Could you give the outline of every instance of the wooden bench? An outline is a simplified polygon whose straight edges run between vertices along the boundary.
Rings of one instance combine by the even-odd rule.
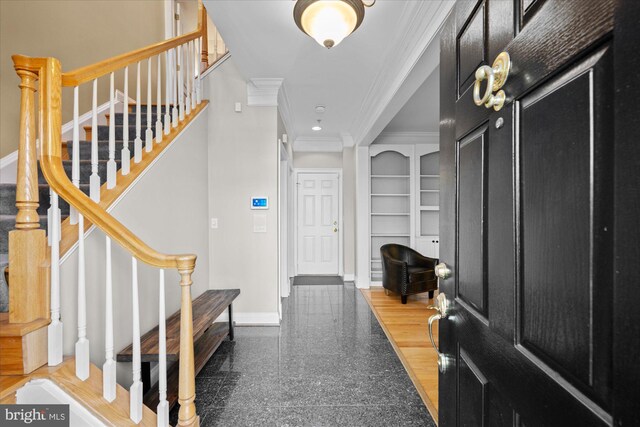
[[[194,345],[195,373],[197,375],[227,336],[232,340],[234,339],[232,315],[232,302],[240,293],[240,289],[230,289],[226,290],[207,290],[192,302]],[[180,334],[180,311],[177,311],[166,320],[167,362],[167,399],[171,409],[177,401],[178,393],[179,360]],[[155,411],[159,400],[158,391],[158,383],[151,385],[151,362],[158,362],[159,356],[159,330],[157,326],[141,337],[141,374],[144,387],[144,404]],[[131,362],[133,349],[131,344],[117,354],[117,362]],[[214,323],[215,319],[221,315],[228,308],[229,317],[228,326],[224,323]]]

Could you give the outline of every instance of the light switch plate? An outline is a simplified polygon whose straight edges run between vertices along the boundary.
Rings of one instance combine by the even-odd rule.
[[[240,102],[236,102],[235,105],[235,112],[241,112],[242,110],[242,104]]]
[[[253,217],[253,232],[256,233],[266,233],[267,231],[267,215],[265,214],[254,214]]]
[[[218,218],[211,218],[211,228],[213,229],[217,229],[218,227]]]

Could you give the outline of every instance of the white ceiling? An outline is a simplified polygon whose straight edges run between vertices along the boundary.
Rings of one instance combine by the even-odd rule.
[[[453,2],[449,0],[420,1],[378,0],[372,8],[366,9],[365,18],[360,28],[337,46],[329,50],[322,47],[296,27],[292,15],[295,2],[287,0],[204,0],[205,5],[212,19],[218,28],[236,63],[246,79],[284,78],[278,98],[278,105],[289,134],[297,143],[309,142],[346,145],[372,143],[371,129],[383,129],[394,114],[390,116],[387,106],[395,102],[400,108],[429,74],[422,75],[409,93],[401,87],[425,52],[432,57],[431,62],[438,63],[437,50],[428,49],[430,42],[438,43],[437,32],[449,11]],[[316,132],[311,130],[317,119],[322,119],[322,131]],[[326,105],[326,112],[322,115],[315,114],[315,105]],[[420,107],[420,100],[410,101]],[[405,99],[397,100],[400,93]]]

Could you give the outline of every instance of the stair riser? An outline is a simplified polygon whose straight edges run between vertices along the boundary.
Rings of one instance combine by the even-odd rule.
[[[129,109],[130,113],[135,113],[136,111],[136,105],[129,105]],[[146,114],[147,109],[147,105],[140,105],[142,114]],[[166,104],[162,104],[161,106],[161,110],[163,114],[166,110]],[[152,113],[156,113],[156,105],[152,105],[151,107],[152,109]],[[170,105],[170,109],[172,108]]]
[[[91,162],[83,159],[80,163],[80,184],[88,184],[91,173]],[[98,174],[101,178],[101,182],[104,183],[106,180],[107,160],[101,160],[98,164]],[[64,160],[63,165],[67,175],[71,180],[72,174],[72,160]],[[46,184],[44,177],[39,170],[39,175],[38,182],[41,184]],[[120,161],[116,161],[116,168],[120,170]]]
[[[85,141],[81,141],[79,145],[79,156],[80,160],[91,160],[91,142]],[[98,141],[98,160],[105,160],[109,158],[109,145],[108,141]],[[118,141],[115,145],[115,159],[120,161],[124,144]],[[67,151],[70,159],[73,160],[73,145],[72,141],[67,141]],[[130,157],[133,157],[134,151],[133,142],[129,142]]]
[[[16,191],[15,186],[8,186],[2,185],[0,188],[0,196],[2,200],[0,204],[0,215],[17,215],[17,209],[15,206]],[[41,215],[46,215],[51,203],[50,197],[49,186],[47,185],[39,185],[39,206],[37,212]],[[69,215],[69,207],[68,203],[59,197],[59,207],[61,211],[61,215],[65,217]],[[81,185],[80,189],[86,194],[89,194],[89,185]]]
[[[104,125],[100,125],[98,128],[98,140],[103,141],[109,141],[109,126]],[[115,126],[115,138],[118,142],[123,140],[123,126]],[[136,137],[136,125],[132,126],[129,126],[129,142],[133,142]],[[141,127],[140,138],[144,143],[145,140],[146,125]],[[85,129],[86,137],[85,139],[90,141],[92,138],[92,130],[89,128]],[[155,125],[150,127],[155,137]]]
[[[117,113],[115,116],[115,126],[122,126],[124,121],[124,115],[121,113]],[[137,114],[133,113],[128,114],[129,122],[128,124],[131,125],[136,123],[136,115]],[[141,123],[143,127],[146,127],[147,117],[146,112],[143,114],[141,114]],[[155,124],[157,120],[157,116],[155,113],[155,108],[154,106],[152,116],[152,124],[156,125]],[[161,119],[164,120],[164,118]]]

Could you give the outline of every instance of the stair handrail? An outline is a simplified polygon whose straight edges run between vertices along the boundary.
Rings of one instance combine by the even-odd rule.
[[[17,205],[18,209],[16,228],[23,230],[38,229],[37,216],[38,194],[32,187],[37,181],[37,168],[33,154],[37,148],[34,136],[35,121],[33,96],[36,90],[35,84],[39,79],[38,131],[40,146],[40,167],[45,178],[54,192],[65,200],[111,239],[117,242],[138,260],[152,266],[164,269],[176,269],[180,275],[181,297],[181,313],[179,383],[179,425],[198,425],[195,403],[195,374],[193,346],[191,292],[191,276],[195,268],[197,255],[193,254],[163,254],[152,248],[138,237],[97,203],[75,186],[65,172],[62,161],[62,87],[79,85],[180,46],[193,40],[207,37],[203,23],[203,4],[199,1],[198,25],[195,31],[87,66],[63,74],[59,59],[50,57],[36,58],[13,54],[14,67],[21,79],[22,100],[21,111],[21,148],[26,147],[24,156],[29,158],[18,162],[18,183],[26,181],[25,190],[18,189]]]

